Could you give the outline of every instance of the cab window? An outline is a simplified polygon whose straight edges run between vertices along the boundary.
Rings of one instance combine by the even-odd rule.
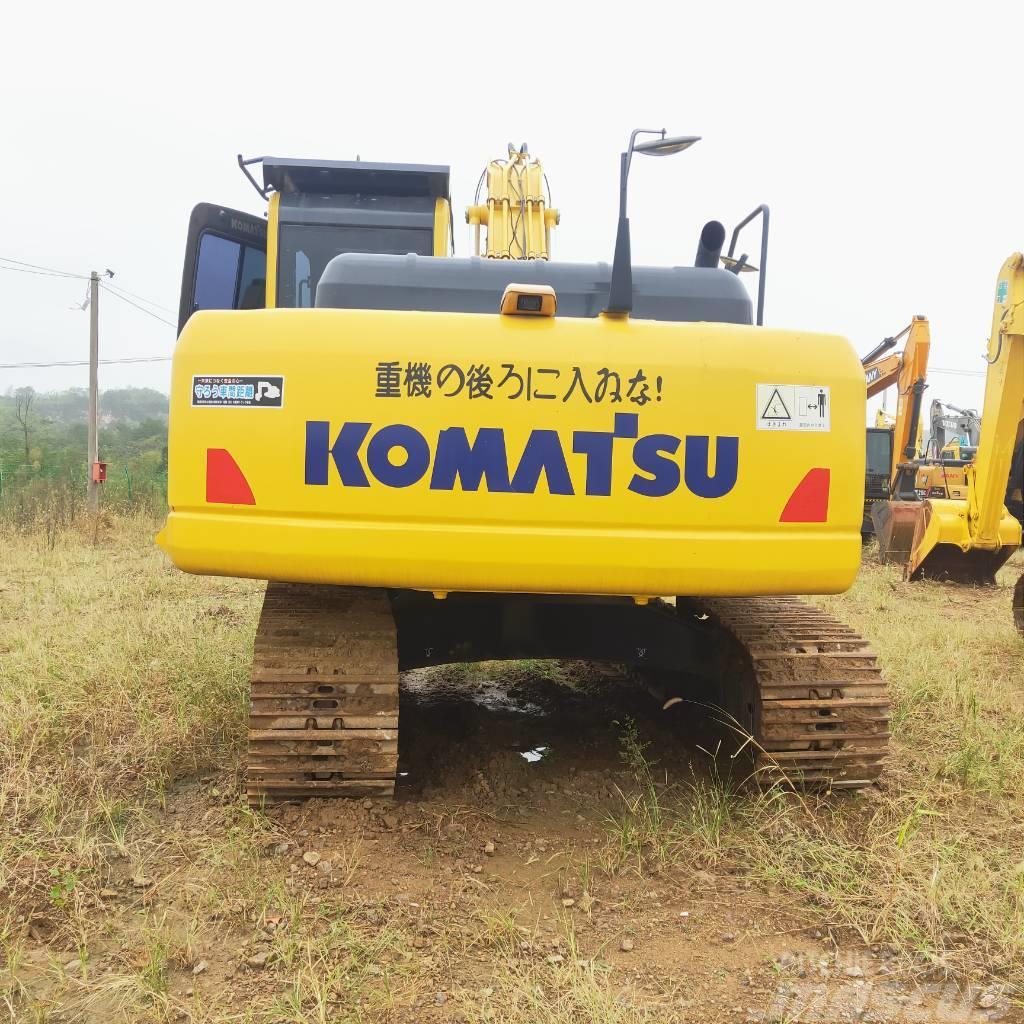
[[[888,476],[890,471],[892,459],[893,435],[891,431],[887,429],[882,430],[869,428],[867,432],[867,473]]]
[[[281,231],[279,270],[278,305],[282,307],[310,307],[314,305],[317,285],[329,261],[341,253],[374,253],[400,255],[411,253],[426,256],[433,255],[433,229],[374,226],[285,225]]]
[[[194,291],[193,310],[217,309],[247,309],[262,308],[265,302],[266,254],[261,250],[207,231],[200,240]]]

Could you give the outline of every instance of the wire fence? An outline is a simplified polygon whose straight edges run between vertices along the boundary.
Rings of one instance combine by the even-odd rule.
[[[86,496],[88,476],[86,460],[51,460],[44,468],[24,464],[0,468],[0,520],[18,528],[33,529],[42,524],[64,527],[72,525],[87,512]],[[111,511],[165,513],[167,506],[167,480],[166,465],[151,467],[112,462],[107,464],[107,479],[100,490],[100,506]]]

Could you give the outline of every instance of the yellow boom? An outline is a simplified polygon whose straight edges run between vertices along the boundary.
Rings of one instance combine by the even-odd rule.
[[[991,332],[986,355],[988,367],[980,442],[974,464],[966,468],[967,500],[932,500],[921,503],[906,573],[911,580],[923,576],[942,577],[971,582],[993,582],[994,574],[1021,543],[1021,524],[1005,509],[1004,496],[1019,425],[1024,417],[1024,257],[1016,252],[1004,262],[998,277]]]
[[[893,450],[890,480],[894,478],[899,461],[914,459],[920,447],[920,413],[922,396],[925,389],[930,345],[930,329],[927,317],[915,316],[910,324],[890,341],[894,343],[907,337],[902,353],[886,355],[864,364],[865,378],[868,399],[893,385],[897,385],[897,409],[894,427]]]

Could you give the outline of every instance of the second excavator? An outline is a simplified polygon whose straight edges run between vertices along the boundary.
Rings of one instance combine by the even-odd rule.
[[[966,494],[958,498],[930,497],[917,501],[891,501],[873,513],[881,533],[886,513],[891,521],[896,512],[912,528],[905,568],[907,579],[929,578],[983,584],[994,584],[995,574],[1021,544],[1021,523],[1006,505],[1020,490],[1013,473],[1020,473],[1020,440],[1024,427],[1024,257],[1017,252],[1005,261],[998,274],[991,328],[985,357],[988,365],[981,427],[974,459],[963,467]],[[1018,627],[1024,633],[1024,577],[1015,588],[1015,616]]]
[[[931,343],[929,321],[919,314],[899,334],[885,339],[863,359],[868,399],[895,385],[897,393],[897,409],[890,426],[881,410],[875,427],[867,428],[867,467],[865,482],[864,538],[877,535],[881,561],[903,564],[909,558],[918,511],[917,504],[926,498],[962,498],[967,496],[966,469],[974,455],[975,447],[969,447],[966,439],[961,446],[959,433],[947,439],[946,430],[963,426],[962,433],[976,446],[980,419],[936,400],[931,403],[931,431],[926,440],[923,429],[922,403],[927,384],[927,369]],[[903,338],[905,347],[899,353],[890,351]],[[950,423],[947,410],[961,414]]]
[[[926,383],[930,336],[929,324],[926,317],[918,315],[898,334],[886,338],[862,359],[867,397],[871,398],[892,386],[897,388],[897,409],[892,429],[879,425],[867,429],[867,470],[865,478],[865,493],[863,533],[866,537],[873,533],[886,538],[903,533],[899,507],[889,503],[900,466],[915,461],[920,451],[920,430],[921,408]],[[906,339],[902,351],[894,353],[890,350],[902,339]]]

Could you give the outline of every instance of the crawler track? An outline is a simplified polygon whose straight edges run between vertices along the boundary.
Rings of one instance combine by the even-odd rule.
[[[799,599],[786,597],[712,600],[704,606],[716,623],[734,638],[731,652],[722,647],[722,704],[755,739],[757,775],[767,781],[787,781],[799,787],[857,789],[872,783],[882,772],[889,741],[890,704],[876,659],[866,641],[852,629]]]
[[[386,592],[380,590],[270,583],[267,588],[255,641],[252,672],[247,795],[251,807],[312,797],[392,796],[397,762],[399,684],[396,630]]]
[[[386,591],[368,589],[269,583],[256,636],[253,662],[247,794],[252,807],[315,797],[392,796],[397,768],[399,691],[397,631]],[[870,784],[882,771],[888,744],[890,711],[885,686],[872,651],[858,633],[798,598],[770,597],[685,602],[681,607],[700,613],[717,688],[715,700],[753,738],[758,778],[820,788],[858,788]]]

